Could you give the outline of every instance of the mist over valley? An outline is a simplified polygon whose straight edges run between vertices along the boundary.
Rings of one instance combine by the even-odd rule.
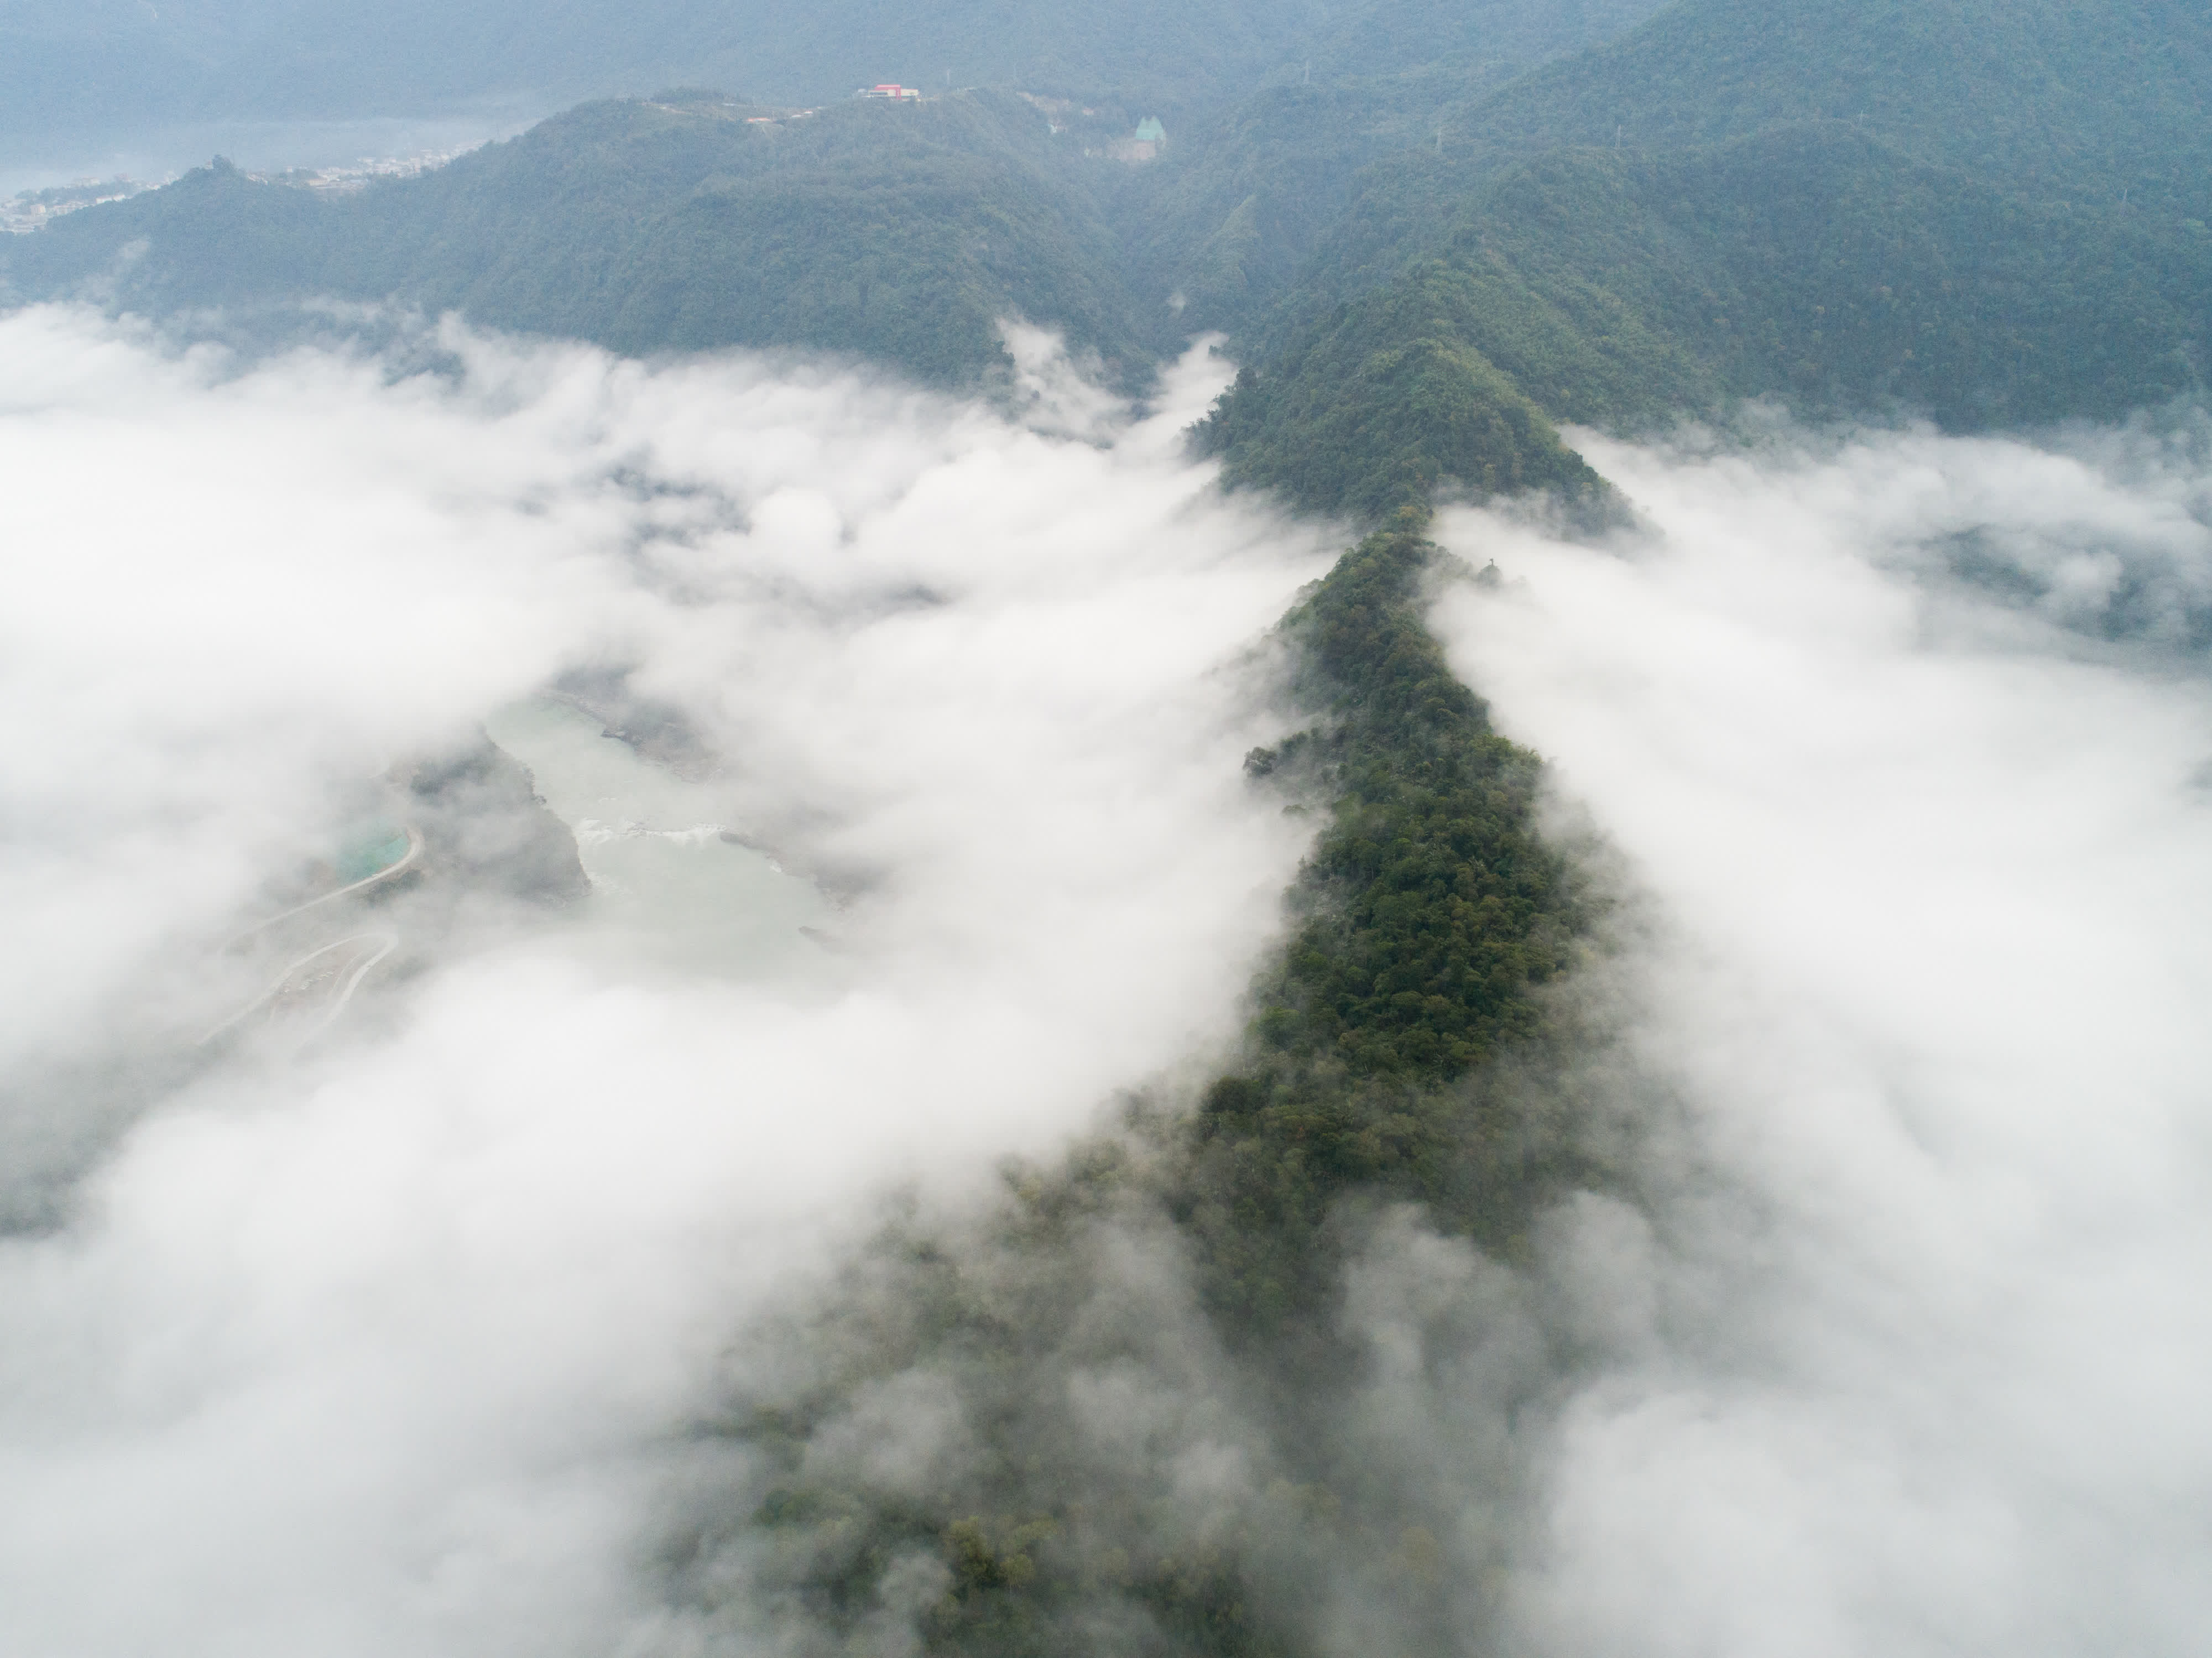
[[[0,991],[0,1651],[39,1655],[1029,1655],[2197,1653],[2212,1621],[2204,1582],[2212,957],[2212,441],[2205,19],[2166,4],[1468,3],[1098,13],[462,7],[388,14],[216,3],[15,14],[0,161],[41,188],[86,155],[161,157],[220,126],[261,145],[146,189],[91,180],[20,197],[0,247],[1,889],[19,926]]]

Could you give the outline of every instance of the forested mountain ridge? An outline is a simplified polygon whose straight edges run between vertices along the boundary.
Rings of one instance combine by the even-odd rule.
[[[1755,119],[1636,144],[1496,141],[1480,149],[1399,149],[1341,186],[1346,210],[1243,331],[1249,366],[1204,432],[1236,477],[1379,523],[1285,621],[1306,730],[1247,761],[1255,781],[1328,813],[1289,903],[1286,941],[1256,978],[1244,1045],[1184,1111],[1133,1101],[1123,1132],[1092,1139],[1055,1169],[1012,1169],[1000,1207],[968,1229],[897,1220],[807,1318],[803,1345],[829,1358],[776,1386],[738,1389],[707,1432],[744,1448],[754,1473],[671,1540],[671,1579],[715,1617],[765,1600],[797,1649],[840,1650],[930,1567],[908,1619],[927,1653],[1135,1652],[1200,1658],[1511,1649],[1499,1629],[1516,1415],[1576,1366],[1573,1336],[1530,1316],[1514,1286],[1547,1215],[1577,1201],[1637,1201],[1630,1128],[1601,1121],[1561,1053],[1602,1051],[1553,987],[1601,957],[1603,893],[1538,829],[1538,760],[1498,737],[1423,625],[1431,584],[1460,578],[1420,531],[1440,489],[1598,499],[1604,485],[1559,440],[1553,418],[1635,428],[1763,392],[1839,414],[1905,410],[1980,427],[2125,410],[2202,387],[2208,249],[2185,216],[2070,191],[1839,119],[1804,87],[1778,88]],[[1245,197],[1213,194],[1224,295],[1266,255],[1267,147],[1330,179],[1321,149],[1295,142],[1295,111],[1334,109],[1376,143],[1408,110],[1366,91],[1294,89],[1258,111]],[[1451,1424],[1484,1482],[1446,1493],[1388,1454],[1394,1340],[1438,1372],[1474,1375],[1496,1417]],[[926,1488],[896,1488],[833,1453],[862,1404],[907,1389],[978,1430],[988,1450]],[[1484,1265],[1455,1283],[1482,1314],[1458,1325],[1394,1303],[1376,1334],[1365,1297],[1431,1236],[1474,1245]],[[1079,1423],[1074,1377],[1126,1378],[1145,1432],[1103,1457]],[[1205,1453],[1235,1458],[1243,1491],[1191,1526],[1172,1481]],[[1692,0],[1666,21],[1735,15]],[[1436,1569],[1446,1527],[1466,1570]]]
[[[1384,354],[1417,348],[1462,354],[1457,395],[1496,400],[1499,381],[1552,419],[1643,430],[1747,396],[1782,397],[1812,416],[1923,414],[1960,430],[2118,416],[2203,387],[2212,294],[2212,241],[2202,224],[2021,194],[1955,171],[1915,163],[1845,125],[1781,127],[1717,147],[1651,154],[1565,150],[1513,162],[1482,181],[1442,235],[1427,235],[1395,274],[1294,329],[1224,404],[1210,433],[1241,478],[1284,488],[1312,505],[1362,504],[1330,480],[1348,464],[1372,478],[1306,410],[1323,409],[1340,432],[1364,433],[1388,416],[1381,408],[1347,408]],[[1475,455],[1445,446],[1443,472],[1480,481]],[[1316,287],[1337,275],[1316,260]]]
[[[1912,157],[1982,175],[2077,192],[2094,200],[2203,208],[2212,197],[2212,136],[2203,122],[2205,88],[2212,84],[2212,12],[2179,0],[2081,5],[2061,0],[1914,0],[1914,3],[1837,5],[1817,0],[1694,0],[1671,7],[1632,34],[1547,67],[1455,111],[1453,125],[1482,147],[1668,149],[1719,143],[1786,123],[1844,121]]]
[[[1415,348],[1461,366],[1436,404],[1498,402],[1498,378],[1550,418],[1638,429],[1752,396],[1778,397],[1815,416],[1914,414],[1963,429],[2118,415],[2205,386],[2212,319],[2212,234],[2199,215],[2212,167],[2200,100],[2212,68],[2212,20],[2157,1],[2003,8],[1977,0],[1844,6],[1683,0],[1638,29],[1439,116],[1438,146],[1376,161],[1285,295],[1245,328],[1248,375],[1208,432],[1239,479],[1282,488],[1310,507],[1386,506],[1334,480],[1376,472],[1343,446],[1390,417],[1364,390],[1389,385],[1388,354]],[[1437,428],[1427,438],[1441,471],[1478,489],[1498,465]]]
[[[484,325],[586,339],[631,353],[787,345],[864,355],[933,380],[958,380],[1000,358],[998,321],[1011,313],[1050,321],[1074,344],[1132,367],[1148,360],[1106,229],[1037,112],[1013,98],[980,93],[907,106],[848,100],[799,120],[706,94],[586,105],[420,179],[379,183],[356,196],[328,201],[218,165],[166,190],[70,217],[1,252],[9,281],[31,295],[98,285],[114,304],[159,313],[325,295],[461,312]]]
[[[667,0],[629,17],[593,64],[612,75],[647,41],[704,29],[744,49],[676,53],[687,77],[719,77],[781,108],[693,95],[574,110],[429,179],[387,184],[322,215],[224,178],[188,178],[169,200],[94,210],[33,246],[0,246],[0,282],[21,298],[93,289],[110,302],[151,311],[260,303],[313,292],[464,309],[488,325],[581,336],[629,351],[783,343],[870,354],[932,379],[960,380],[1001,359],[985,310],[1023,314],[1124,361],[1174,349],[1192,328],[1234,327],[1288,285],[1366,161],[1401,147],[1429,108],[1638,21],[1659,0],[1376,1],[1310,15],[1228,3],[1162,10],[1150,0],[1051,18],[955,5],[920,13],[854,0],[848,15],[732,13]],[[161,27],[213,63],[246,52],[276,14],[210,1],[164,12]],[[555,48],[577,53],[609,20],[583,4],[459,52],[453,61],[527,64]],[[939,79],[932,64],[959,40],[955,92],[884,116],[847,97],[853,78]],[[1099,155],[1145,116],[1165,113],[1174,133],[1164,159],[1136,169]],[[455,28],[491,29],[498,5],[476,4],[378,37],[430,39]],[[285,21],[301,44],[347,11],[334,4]],[[818,99],[829,100],[806,121],[734,130]],[[118,13],[99,37],[125,44],[150,24]],[[104,13],[45,19],[55,40],[90,27]],[[46,14],[33,4],[11,21],[28,29]],[[1027,106],[991,86],[1017,87],[1041,101]]]
[[[1446,1581],[1434,1568],[1440,1534],[1480,1552],[1486,1515],[1510,1503],[1516,1473],[1504,1443],[1474,1506],[1379,1466],[1358,1425],[1376,1365],[1349,1303],[1353,1268],[1434,1230],[1507,1263],[1524,1258],[1546,1212],[1582,1192],[1627,1190],[1613,1134],[1531,1057],[1582,1040],[1551,987],[1589,960],[1601,896],[1537,830],[1538,760],[1492,731],[1484,704],[1454,677],[1424,622],[1429,589],[1448,562],[1410,519],[1352,548],[1283,623],[1310,728],[1247,761],[1255,785],[1325,809],[1328,820],[1290,897],[1291,937],[1257,983],[1243,1049],[1194,1102],[1134,1095],[1118,1128],[1086,1139],[1058,1167],[1010,1167],[1003,1199],[970,1225],[897,1217],[783,1337],[804,1363],[737,1386],[700,1436],[731,1445],[746,1473],[688,1514],[661,1552],[673,1592],[710,1620],[744,1628],[766,1614],[793,1650],[842,1651],[895,1615],[931,1655],[1153,1654],[1164,1658],[1301,1658],[1329,1651],[1332,1608],[1367,1606],[1380,1650],[1444,1651],[1498,1611],[1493,1582]],[[862,1400],[906,1395],[969,1426],[980,1450],[911,1482],[837,1455]],[[1563,1357],[1516,1312],[1501,1267],[1496,1327],[1428,1329],[1437,1363],[1485,1363],[1501,1417],[1540,1394]],[[1122,1377],[1144,1410],[1133,1444],[1101,1455],[1080,1376]],[[1176,1491],[1179,1469],[1227,1455],[1240,1472],[1199,1523]]]
[[[590,339],[629,353],[778,345],[859,353],[939,383],[965,383],[1005,362],[996,325],[1010,314],[1054,328],[1130,386],[1194,329],[1225,329],[1249,370],[1204,434],[1238,482],[1279,489],[1303,507],[1382,518],[1434,490],[1589,489],[1555,422],[1638,429],[1765,395],[1816,414],[1924,414],[1960,428],[2117,415],[2203,386],[2212,307],[2211,148],[2200,95],[2212,72],[2212,19],[2165,0],[1811,3],[1681,0],[1624,33],[1565,58],[1557,49],[1636,21],[1638,4],[1551,9],[1498,0],[1452,26],[1412,0],[1343,17],[1296,73],[1177,125],[1163,157],[1138,167],[1109,157],[1147,106],[1135,92],[1088,104],[980,90],[891,108],[844,99],[799,120],[708,94],[587,105],[429,175],[331,203],[212,168],[155,195],[84,211],[0,251],[16,297],[85,293],[155,313],[329,295],[461,311],[486,325]],[[1104,50],[1085,27],[1055,38],[1076,57]],[[1152,43],[1156,61],[1178,60],[1172,28]]]

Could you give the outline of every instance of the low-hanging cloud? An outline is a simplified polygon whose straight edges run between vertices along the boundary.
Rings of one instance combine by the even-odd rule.
[[[1529,1497],[1507,1598],[1512,1644],[1536,1653],[2193,1652],[2212,1620],[2203,1564],[2212,1444],[2199,1394],[2212,1365],[2212,701],[2198,659],[2212,543],[2201,430],[2185,420],[2034,444],[1903,432],[1826,439],[1778,428],[1762,446],[1640,448],[1588,438],[1586,453],[1637,505],[1650,533],[1605,550],[1561,544],[1486,513],[1448,514],[1440,538],[1503,579],[1444,591],[1437,614],[1455,660],[1508,732],[1547,755],[1557,794],[1610,839],[1644,901],[1621,961],[1636,1005],[1620,1062],[1682,1102],[1682,1134],[1646,1148],[1644,1218],[1607,1204],[1559,1218],[1552,1272],[1601,1320],[1602,1352],[1529,1436]]]
[[[1031,393],[1065,435],[856,372],[741,359],[645,367],[586,350],[445,334],[453,374],[406,376],[376,359],[311,351],[246,370],[78,312],[42,309],[0,320],[0,443],[9,458],[0,677],[16,719],[0,759],[10,820],[0,892],[18,922],[1,1066],[30,1082],[7,1114],[11,1211],[38,1224],[0,1242],[0,1588],[12,1651],[579,1654],[615,1649],[644,1611],[635,1554],[683,1421],[749,1302],[862,1221],[866,1195],[907,1179],[961,1190],[1009,1152],[1048,1153],[1115,1090],[1222,1045],[1308,830],[1241,786],[1238,756],[1275,733],[1260,640],[1327,553],[1317,536],[1218,496],[1179,442],[1218,376],[1197,356],[1170,375],[1152,418],[1108,420],[1031,350]],[[817,969],[786,979],[607,953],[573,921],[445,917],[434,950],[304,1054],[190,1046],[230,986],[210,963],[374,775],[459,747],[500,708],[556,683],[668,717],[716,817],[654,830],[745,839],[848,897],[823,927]],[[105,1058],[118,1046],[170,1055],[117,1080]],[[62,1121],[95,1081],[115,1097],[93,1123]]]
[[[0,1300],[0,1589],[11,1646],[38,1654],[806,1651],[825,1637],[791,1593],[833,1527],[765,1533],[766,1449],[687,1431],[731,1402],[826,1399],[799,1471],[886,1503],[1025,1485],[1040,1512],[1079,1485],[1100,1583],[1151,1551],[1230,1559],[1316,1650],[1666,1654],[2191,1650],[2212,1615],[2197,1570],[2212,1448],[2192,1395],[2212,1357],[2204,1134],[2212,703],[2201,673],[2212,548],[2202,428],[2185,416],[2037,446],[1906,432],[1655,448],[1584,440],[1655,533],[1595,551],[1492,513],[1448,513],[1440,537],[1504,581],[1442,591],[1438,626],[1503,727],[1551,759],[1561,835],[1608,840],[1625,894],[1611,962],[1566,991],[1599,1010],[1573,1090],[1647,1117],[1622,1191],[1565,1204],[1507,1265],[1399,1210],[1360,1221],[1337,1311],[1357,1373],[1308,1397],[1255,1386],[1207,1325],[1172,1226],[1134,1199],[1034,1251],[974,1193],[1002,1156],[1049,1157],[1117,1090],[1221,1051],[1306,830],[1238,780],[1242,752],[1275,732],[1261,637],[1328,545],[1212,489],[1178,443],[1218,378],[1193,358],[1138,421],[1017,333],[1018,417],[840,368],[740,359],[652,366],[445,331],[439,375],[329,351],[242,367],[80,313],[0,319],[3,568],[1,895],[39,945],[9,962]],[[315,1044],[196,1043],[241,993],[234,940],[386,774],[443,778],[426,829],[505,847],[522,819],[476,730],[518,744],[586,707],[662,762],[648,811],[587,767],[549,783],[603,890],[568,910],[428,886],[374,911],[407,945]],[[617,885],[725,834],[781,861],[750,872],[782,953],[636,948]],[[888,1558],[856,1615],[861,1645],[908,1651],[952,1570],[934,1543]],[[948,1271],[1044,1347],[1013,1368],[909,1338]],[[1105,1594],[1081,1609],[1103,1649],[1158,1640],[1144,1606]],[[876,1197],[919,1182],[929,1248],[907,1250]],[[981,1506],[977,1546],[1017,1552],[1019,1515]]]
[[[1511,1262],[1491,1260],[1411,1208],[1348,1216],[1335,1375],[1269,1373],[1265,1357],[1227,1356],[1188,1294],[1188,1264],[1139,1207],[1051,1237],[1009,1221],[900,1236],[770,1345],[790,1373],[734,1379],[730,1457],[681,1546],[704,1650],[917,1650],[982,1606],[933,1526],[953,1515],[1002,1552],[1035,1547],[1060,1577],[1017,1641],[1091,1650],[1215,1649],[1175,1619],[1211,1589],[1307,1651],[1712,1653],[2075,1649],[2118,1629],[2133,1649],[2189,1651],[2204,1620],[2189,1505],[2212,1461],[2188,1394],[2212,1342],[2191,1298],[2212,1233],[2200,1220],[2207,882],[2198,866],[2212,714],[2188,628],[2176,626],[2211,550],[2187,425],[2078,435],[2064,449],[1909,433],[1845,438],[1774,429],[1761,447],[1589,446],[1643,511],[1648,533],[1602,550],[1559,544],[1510,515],[1450,514],[1439,533],[1502,580],[1445,587],[1437,613],[1461,670],[1554,765],[1555,828],[1614,890],[1608,956],[1557,993],[1582,1048],[1537,1050],[1469,1084],[1589,1123],[1617,1178],[1542,1217]],[[2051,601],[2054,561],[2111,558],[2149,609]]]

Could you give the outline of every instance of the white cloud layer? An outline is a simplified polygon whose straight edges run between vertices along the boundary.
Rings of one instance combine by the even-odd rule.
[[[864,884],[820,969],[787,981],[610,956],[575,924],[453,933],[315,1051],[173,1063],[77,1163],[47,1157],[70,1090],[33,1088],[0,1121],[18,1180],[76,1181],[61,1226],[0,1239],[0,1647],[27,1655],[586,1654],[615,1650],[641,1610],[634,1558],[667,1444],[754,1293],[861,1219],[865,1194],[908,1177],[963,1186],[1007,1151],[1050,1150],[1124,1085],[1221,1042],[1302,845],[1297,826],[1241,787],[1241,753],[1271,735],[1256,642],[1327,556],[1319,538],[1213,495],[1177,437],[1217,388],[1198,357],[1176,373],[1155,419],[1114,424],[1030,353],[1035,400],[1104,441],[1057,436],[884,381],[739,360],[649,368],[578,350],[450,336],[459,377],[388,379],[378,363],[310,353],[240,374],[82,313],[47,308],[0,319],[0,690],[16,715],[0,751],[0,898],[15,920],[0,1066],[10,1077],[87,1075],[118,1042],[156,1050],[228,993],[212,950],[374,772],[465,738],[479,720],[567,671],[623,671],[720,756],[710,824],[766,836],[782,856]]]
[[[2064,450],[1906,433],[1817,443],[1782,434],[1761,452],[1660,452],[1589,440],[1586,452],[1643,510],[1656,537],[1609,551],[1566,546],[1479,513],[1448,516],[1441,538],[1504,574],[1503,590],[1450,589],[1437,612],[1455,664],[1620,851],[1661,920],[1630,947],[1644,1005],[1629,1050],[1691,1104],[1680,1167],[1650,1167],[1658,1237],[1586,1237],[1612,1359],[1566,1402],[1542,1455],[1530,1546],[1513,1591],[1520,1646],[1563,1655],[2191,1654],[2212,1628],[2212,1424],[2201,1397],[2212,1362],[2212,694],[2194,669],[2189,613],[2212,574],[2207,470],[2197,435],[2090,434]]]
[[[0,1199],[58,1222],[0,1238],[0,1652],[41,1655],[641,1655],[674,1639],[641,1558],[689,1454],[672,1431],[713,1394],[730,1331],[845,1244],[894,1181],[969,1191],[1004,1153],[1049,1151],[1112,1092],[1224,1041],[1302,838],[1238,779],[1243,750],[1273,736],[1255,644],[1329,547],[1212,490],[1176,442],[1215,385],[1194,358],[1136,423],[1018,336],[1024,421],[844,373],[736,360],[656,367],[452,334],[453,378],[313,353],[241,373],[79,312],[0,318],[0,689],[16,716],[0,750],[0,900],[34,944],[0,964]],[[2212,1618],[2203,1572],[2212,1441],[2197,1395],[2212,1365],[2211,696],[2200,673],[2212,610],[2212,488],[2201,428],[2172,423],[2041,447],[1901,434],[1723,451],[1585,444],[1660,534],[1601,552],[1481,513],[1449,515],[1442,537],[1508,580],[1439,600],[1454,661],[1622,853],[1650,926],[1625,941],[1636,1015],[1615,1066],[1688,1104],[1686,1133],[1652,1136],[1647,1210],[1585,1198],[1551,1222],[1539,1272],[1517,1275],[1393,1217],[1351,1268],[1346,1329],[1375,1362],[1337,1432],[1417,1523],[1346,1575],[1318,1642],[1359,1653],[1428,1640],[1403,1584],[1430,1582],[1469,1641],[1503,1582],[1515,1649],[1539,1655],[2193,1654]],[[640,917],[703,888],[603,895],[574,914],[388,906],[410,946],[319,1047],[190,1046],[243,986],[221,945],[393,762],[444,750],[560,676],[665,714],[687,766],[619,799],[621,760],[547,781],[603,880],[647,884],[731,829],[855,898],[833,913],[746,864],[766,920],[742,950],[684,920],[683,950],[628,949]],[[930,1438],[940,1400],[887,1388],[823,1454],[878,1459]],[[1212,1411],[1232,1384],[1201,1366],[1190,1395]]]

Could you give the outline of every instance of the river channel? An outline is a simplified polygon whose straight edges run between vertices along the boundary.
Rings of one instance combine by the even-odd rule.
[[[818,941],[835,926],[832,908],[811,882],[787,872],[767,853],[736,841],[738,814],[732,791],[714,780],[688,780],[606,734],[599,720],[574,705],[551,699],[535,699],[503,708],[485,722],[492,740],[530,771],[538,794],[573,833],[592,890],[575,916],[594,954],[684,972],[747,979],[805,980],[830,975],[834,961]]]

